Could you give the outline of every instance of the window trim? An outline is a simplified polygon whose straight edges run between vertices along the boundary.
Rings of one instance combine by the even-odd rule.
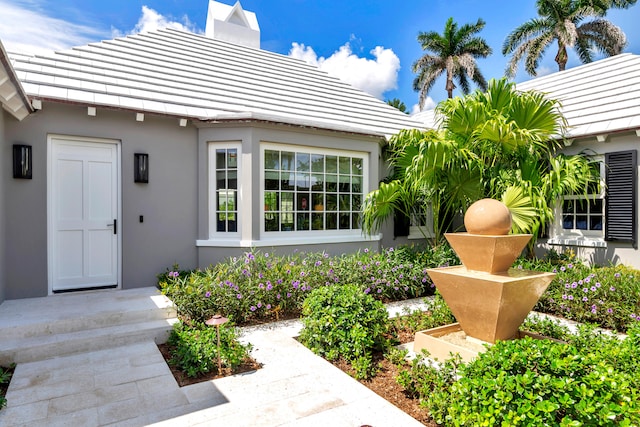
[[[272,142],[261,141],[259,152],[259,179],[260,183],[259,188],[260,217],[259,232],[260,240],[266,244],[317,243],[344,242],[370,240],[379,240],[376,236],[365,237],[361,228],[355,229],[315,230],[269,231],[265,231],[265,209],[264,205],[265,187],[265,151],[270,150],[309,154],[334,155],[361,159],[363,171],[362,176],[362,195],[363,199],[369,192],[370,167],[369,162],[369,153],[360,151],[332,149],[328,148]]]
[[[235,242],[240,240],[241,234],[242,190],[241,180],[242,172],[242,160],[241,142],[236,142],[228,141],[222,142],[212,141],[208,143],[208,165],[209,172],[208,177],[209,181],[208,210],[209,239],[220,239]],[[236,232],[221,231],[217,231],[216,204],[217,199],[216,152],[217,149],[237,149],[237,179],[236,224]]]

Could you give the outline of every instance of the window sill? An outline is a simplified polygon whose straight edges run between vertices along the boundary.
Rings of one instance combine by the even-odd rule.
[[[346,243],[369,242],[382,240],[382,234],[368,236],[359,235],[311,236],[305,236],[285,237],[281,236],[275,237],[270,237],[260,240],[235,240],[229,239],[223,240],[219,239],[203,240],[196,240],[196,247],[239,247],[246,248],[259,247],[282,246],[321,244]]]
[[[554,245],[576,246],[583,247],[607,247],[607,242],[600,238],[595,238],[572,236],[560,236],[556,237],[547,239],[547,244]]]

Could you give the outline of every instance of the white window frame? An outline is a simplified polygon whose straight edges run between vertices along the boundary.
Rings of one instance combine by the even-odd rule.
[[[594,247],[606,247],[605,239],[604,241],[606,220],[605,215],[605,195],[606,193],[605,188],[606,168],[604,155],[590,156],[590,162],[597,162],[600,166],[600,190],[598,194],[580,195],[566,195],[556,204],[554,212],[555,216],[553,227],[553,233],[548,243],[554,245],[583,246]],[[583,200],[586,198],[593,198],[602,200],[602,230],[564,229],[563,203],[567,200]],[[586,219],[589,220],[589,215]]]
[[[242,169],[242,161],[241,142],[208,142],[209,154],[209,210],[208,214],[209,218],[209,238],[219,240],[239,240],[241,235],[241,210],[242,203],[241,199],[242,193],[241,183]],[[223,149],[227,150],[232,149],[237,150],[237,181],[236,190],[237,194],[236,207],[236,231],[218,231],[217,228],[217,175],[216,150]]]
[[[260,146],[260,196],[260,212],[261,216],[260,227],[261,240],[270,242],[276,240],[281,240],[295,242],[314,242],[359,241],[363,240],[362,228],[352,229],[342,229],[338,228],[334,230],[330,229],[316,230],[311,229],[307,230],[277,231],[266,231],[266,220],[265,213],[269,213],[265,209],[265,192],[270,190],[265,190],[265,151],[270,150],[309,154],[332,155],[362,159],[362,203],[369,190],[369,179],[370,175],[369,160],[369,153],[349,150],[339,150],[307,146],[268,142],[262,142]],[[310,213],[315,209],[312,205]],[[326,197],[326,188],[324,192]],[[373,240],[377,240],[374,236]]]
[[[413,213],[410,218],[410,225],[409,234],[407,238],[411,240],[419,239],[432,238],[436,236],[433,230],[433,212],[431,204],[430,202],[425,212]],[[420,222],[420,216],[425,218]]]

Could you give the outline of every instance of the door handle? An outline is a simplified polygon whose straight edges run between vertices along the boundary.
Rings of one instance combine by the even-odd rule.
[[[117,219],[114,219],[114,220],[113,224],[107,224],[107,226],[113,226],[113,234],[117,234]]]

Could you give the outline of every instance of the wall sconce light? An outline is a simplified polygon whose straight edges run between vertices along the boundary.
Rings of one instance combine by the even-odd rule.
[[[148,154],[142,153],[134,153],[134,182],[139,183],[149,183],[149,158]]]
[[[32,146],[28,145],[13,144],[13,177],[17,179],[32,179]]]

